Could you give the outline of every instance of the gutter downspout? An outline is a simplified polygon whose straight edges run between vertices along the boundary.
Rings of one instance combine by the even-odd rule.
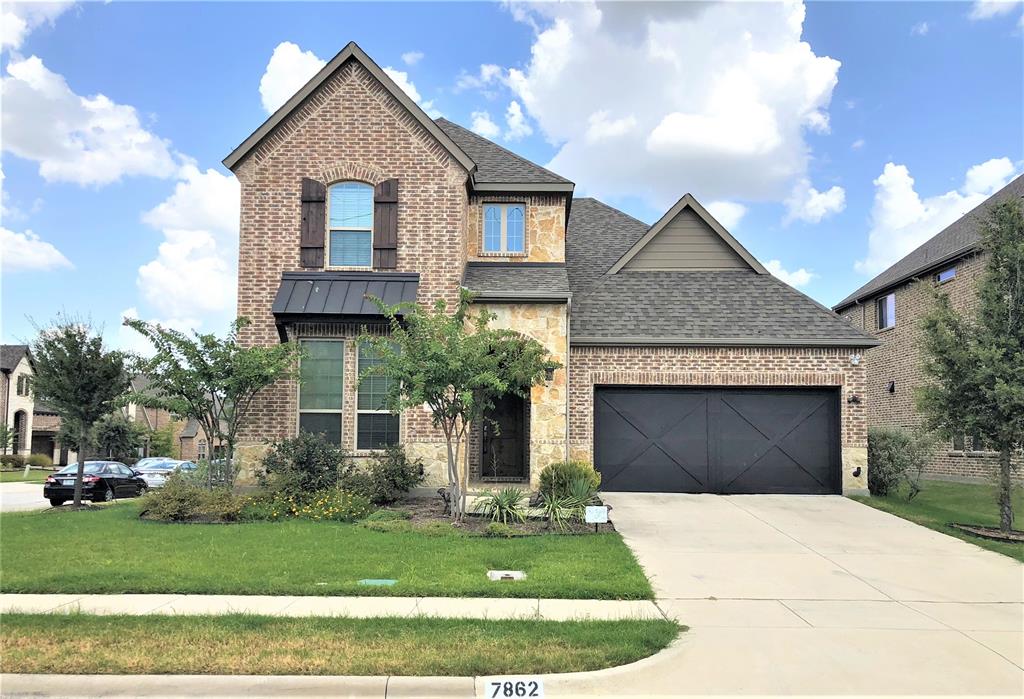
[[[570,293],[566,301],[566,345],[565,368],[566,381],[565,392],[565,439],[564,458],[567,463],[570,459],[570,379],[571,329],[571,310],[572,294]]]
[[[6,386],[5,397],[5,402],[2,422],[0,423],[7,427],[8,423],[10,393],[11,373],[7,371],[3,371]],[[3,454],[7,453],[6,444],[3,448]]]

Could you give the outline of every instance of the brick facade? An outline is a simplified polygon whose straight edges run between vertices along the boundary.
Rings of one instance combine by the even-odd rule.
[[[868,424],[872,426],[887,426],[911,429],[921,424],[922,418],[915,408],[916,388],[926,380],[922,370],[923,334],[920,321],[932,306],[928,285],[934,284],[930,273],[922,282],[907,282],[868,301],[842,310],[841,315],[859,328],[876,336],[882,344],[866,352]],[[942,443],[926,470],[927,475],[943,478],[980,480],[989,478],[998,464],[998,453],[971,450],[971,440],[967,438],[963,449],[957,449],[952,442]],[[972,254],[955,262],[956,277],[942,284],[941,290],[949,295],[951,304],[959,313],[970,314],[977,308],[977,285],[985,269],[986,257],[981,254]],[[877,300],[889,293],[895,293],[896,315],[895,327],[879,329],[876,305]],[[1024,477],[1018,457],[1016,478]]]

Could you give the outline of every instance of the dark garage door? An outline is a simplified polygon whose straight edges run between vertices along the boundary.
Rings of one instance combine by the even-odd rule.
[[[650,387],[596,388],[595,393],[595,465],[602,475],[602,490],[611,491],[710,493],[790,493],[819,494],[840,492],[839,401],[837,389],[690,389]]]

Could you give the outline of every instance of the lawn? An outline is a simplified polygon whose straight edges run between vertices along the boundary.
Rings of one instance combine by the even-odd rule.
[[[204,616],[97,616],[81,614],[5,614],[0,637],[0,652],[6,673],[50,673],[56,669],[66,674],[214,674],[425,675],[460,676],[588,671],[629,663],[656,653],[675,639],[682,627],[664,620],[576,621],[571,622],[405,618],[358,619],[331,617],[288,618],[246,615]]]
[[[548,535],[496,540],[456,532],[376,532],[355,524],[301,520],[223,525],[167,524],[139,520],[134,501],[77,512],[65,509],[0,514],[0,558],[3,562],[0,590],[6,593],[162,593],[528,597],[616,599],[652,599],[652,587],[617,532],[576,536]],[[526,570],[526,581],[490,582],[485,575],[489,569]],[[397,579],[394,587],[359,586],[360,579]]]
[[[34,470],[30,471],[29,476],[25,478],[23,469],[19,469],[14,471],[0,471],[0,483],[10,483],[14,482],[33,483],[43,483],[48,475],[54,473],[51,471],[44,471]]]
[[[984,484],[958,483],[941,481],[926,481],[922,492],[910,502],[902,492],[886,497],[854,497],[857,501],[912,521],[919,524],[1024,562],[1024,545],[999,542],[972,536],[949,526],[951,522],[998,526],[999,520],[995,485]],[[1016,517],[1015,528],[1021,528],[1021,523],[1024,519],[1024,493],[1020,488],[1016,488],[1013,495],[1013,504]]]

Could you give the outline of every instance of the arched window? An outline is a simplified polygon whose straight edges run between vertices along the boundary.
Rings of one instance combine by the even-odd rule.
[[[328,249],[328,265],[334,267],[370,267],[372,258],[373,199],[374,187],[362,182],[349,181],[336,183],[329,188],[328,203],[329,236]]]
[[[26,448],[27,439],[26,430],[27,415],[25,411],[17,411],[14,416],[14,424],[13,422],[14,432],[13,447],[12,454],[18,454]]]

